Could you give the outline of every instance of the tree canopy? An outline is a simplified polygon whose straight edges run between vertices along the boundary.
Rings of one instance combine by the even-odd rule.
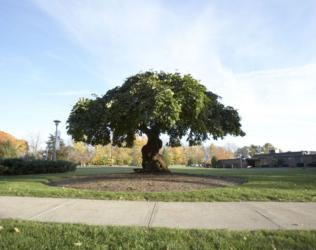
[[[270,153],[271,150],[279,150],[280,152],[280,149],[278,149],[270,143],[265,143],[263,146],[259,145],[255,145],[245,146],[241,148],[240,149],[239,147],[235,153],[236,158],[241,156],[246,158],[249,157],[253,157],[257,154],[266,154]]]
[[[205,86],[188,74],[148,71],[131,76],[125,80],[122,86],[111,89],[103,96],[90,99],[84,98],[80,99],[74,106],[68,119],[67,132],[77,141],[82,141],[94,145],[101,144],[105,145],[111,142],[110,136],[112,132],[112,144],[119,146],[132,146],[136,135],[146,134],[148,138],[153,135],[157,137],[161,134],[169,134],[169,146],[179,146],[181,138],[186,137],[190,145],[199,145],[203,141],[212,138],[222,138],[228,134],[239,136],[245,135],[241,128],[239,113],[232,107],[223,105],[220,101],[220,97],[212,92],[207,90]]]
[[[28,144],[25,140],[21,140],[16,138],[12,135],[3,131],[0,131],[0,146],[1,148],[0,157],[10,157],[21,156],[26,154],[28,149]]]

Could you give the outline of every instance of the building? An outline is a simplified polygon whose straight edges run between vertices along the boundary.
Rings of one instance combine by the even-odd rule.
[[[258,154],[253,157],[255,161],[255,166],[258,167],[316,167],[316,151],[304,151],[292,152],[276,153],[273,150],[269,152],[271,153],[265,154]]]
[[[246,158],[236,158],[232,159],[226,159],[218,160],[217,165],[218,168],[247,168],[249,164]]]
[[[222,168],[237,168],[260,167],[316,167],[316,151],[304,151],[292,152],[276,153],[272,150],[267,154],[258,154],[251,158],[244,158],[226,159],[218,160],[217,167]]]

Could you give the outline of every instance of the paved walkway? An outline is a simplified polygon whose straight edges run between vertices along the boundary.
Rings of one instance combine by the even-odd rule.
[[[113,225],[178,228],[196,228],[219,229],[244,230],[271,229],[316,229],[316,203],[288,202],[179,202],[157,202],[135,201],[119,201],[72,199],[46,198],[16,197],[8,197],[0,196],[0,218],[11,218],[51,222],[84,223],[98,225]]]

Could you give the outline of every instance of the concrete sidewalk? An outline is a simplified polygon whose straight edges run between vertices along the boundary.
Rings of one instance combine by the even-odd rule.
[[[316,203],[288,202],[173,202],[120,201],[73,199],[45,198],[17,197],[6,197],[0,196],[0,218],[10,218],[50,222],[81,223],[99,225],[114,225],[156,227],[221,229],[242,230],[275,229],[316,229]]]

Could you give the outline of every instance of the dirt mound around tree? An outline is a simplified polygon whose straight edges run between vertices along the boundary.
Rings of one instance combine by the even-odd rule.
[[[187,191],[220,187],[227,187],[239,185],[245,182],[244,179],[232,177],[223,177],[199,175],[179,174],[159,174],[137,173],[130,173],[126,174],[112,174],[99,176],[79,177],[70,178],[58,181],[54,181],[50,183],[51,185],[71,188],[88,189],[92,189],[100,191],[114,191],[147,192],[183,191]]]

